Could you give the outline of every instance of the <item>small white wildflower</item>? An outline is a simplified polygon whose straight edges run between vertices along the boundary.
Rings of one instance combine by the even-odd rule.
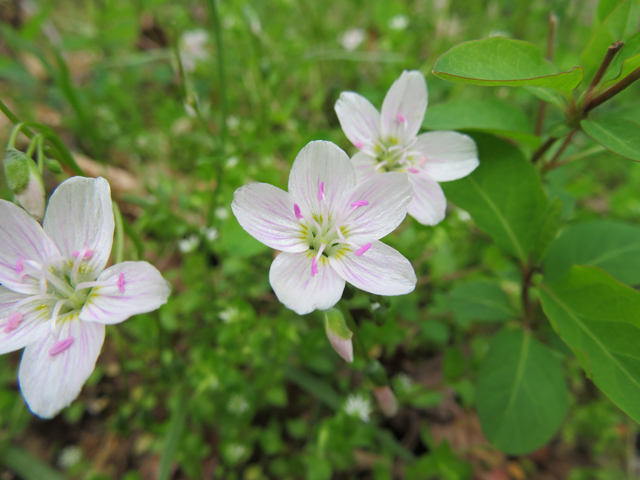
[[[197,235],[193,234],[186,238],[182,239],[178,241],[178,249],[183,253],[188,253],[192,252],[196,249],[199,244],[199,239]]]
[[[234,394],[230,399],[227,405],[227,408],[229,412],[236,415],[240,415],[248,411],[250,406],[248,402],[244,396],[239,394]]]
[[[351,394],[347,399],[343,408],[346,413],[351,416],[360,418],[363,422],[368,422],[370,419],[371,409],[372,411],[370,400],[366,398],[359,394]]]
[[[373,302],[371,305],[371,310],[373,311],[378,310],[381,306],[382,305],[378,302]]]
[[[238,319],[239,313],[239,312],[238,308],[234,307],[228,307],[228,308],[221,312],[220,311],[219,317],[222,321],[228,324]]]
[[[227,445],[224,450],[226,458],[229,462],[234,463],[240,460],[245,454],[247,450],[245,446],[240,444],[233,443]]]
[[[194,118],[196,118],[197,115],[195,110],[193,106],[190,104],[186,102],[184,104],[185,111],[189,117]]]
[[[344,49],[348,51],[352,51],[359,47],[366,38],[366,34],[364,30],[359,28],[354,28],[348,30],[338,38],[339,43],[343,46]]]
[[[227,161],[225,166],[230,169],[234,168],[239,162],[239,161],[238,157],[234,156],[231,156]]]
[[[70,445],[62,449],[58,457],[58,461],[57,462],[59,467],[64,469],[68,469],[74,466],[81,461],[82,457],[82,451],[79,447],[74,445]]]
[[[389,27],[394,30],[402,30],[406,29],[409,23],[409,18],[405,15],[400,14],[393,17],[389,20]]]
[[[467,221],[471,220],[471,216],[467,211],[460,209],[457,211],[457,215],[459,219],[466,222]]]
[[[410,376],[405,373],[399,373],[395,378],[399,386],[404,390],[409,390],[411,389],[413,385],[413,381]]]
[[[197,63],[207,59],[209,55],[206,49],[206,45],[209,39],[208,33],[203,29],[184,32],[181,38],[180,45],[180,56],[184,70],[188,72],[194,71]]]
[[[205,235],[208,241],[211,242],[215,241],[219,236],[219,233],[217,229],[213,227],[209,227],[211,228],[206,229]]]
[[[229,116],[226,121],[227,125],[230,130],[235,130],[239,127],[240,123],[239,119],[237,117],[233,116]]]
[[[224,207],[217,207],[215,213],[216,218],[217,218],[222,221],[223,221],[229,218],[229,214],[228,210]]]

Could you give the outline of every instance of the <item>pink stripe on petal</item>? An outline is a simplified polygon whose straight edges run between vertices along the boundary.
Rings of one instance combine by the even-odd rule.
[[[320,182],[319,190],[318,195],[318,200],[320,201],[325,198],[324,189],[324,182]]]
[[[355,255],[359,257],[361,256],[368,251],[371,247],[371,243],[366,243],[368,244],[364,245],[356,250],[354,253]]]
[[[74,336],[70,336],[66,338],[55,342],[49,351],[49,355],[53,357],[63,352],[69,348],[74,342]]]
[[[24,270],[24,266],[22,261],[19,257],[16,261],[16,271],[18,275],[22,274],[22,273]]]
[[[124,273],[120,273],[118,279],[117,284],[118,288],[121,293],[124,293],[125,289]]]
[[[357,208],[363,206],[368,206],[370,202],[366,201],[360,200],[352,203],[351,202],[351,207],[353,208]]]
[[[301,213],[300,207],[296,204],[294,204],[294,213],[297,219],[299,219],[299,220],[303,218],[303,216]]]

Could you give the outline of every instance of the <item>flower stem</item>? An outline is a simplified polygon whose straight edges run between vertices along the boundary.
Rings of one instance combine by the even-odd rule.
[[[116,201],[112,201],[115,223],[115,263],[119,263],[123,262],[124,258],[124,237],[123,220],[121,212],[119,207]]]
[[[531,159],[531,163],[536,163],[544,154],[558,139],[558,137],[550,137],[535,151]]]
[[[577,130],[572,130],[565,138],[562,144],[553,157],[548,163],[543,166],[543,172],[547,173],[546,172],[554,169],[559,160],[560,157],[565,150],[569,145],[571,141]]]
[[[609,100],[624,90],[640,78],[640,67],[639,67],[623,79],[590,101],[583,109],[583,113],[587,113],[594,108]]]
[[[345,305],[341,304],[340,309],[344,316],[349,327],[353,334],[353,339],[356,349],[365,361],[369,360],[368,352],[362,339],[359,330],[359,328],[352,316],[349,310]]]
[[[589,99],[589,95],[592,91],[599,83],[616,55],[624,45],[624,42],[614,42],[608,49],[602,62],[594,76],[587,90],[586,95]]]

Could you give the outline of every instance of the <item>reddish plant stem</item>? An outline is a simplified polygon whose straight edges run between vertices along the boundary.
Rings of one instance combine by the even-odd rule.
[[[577,130],[573,130],[566,136],[562,144],[553,157],[543,168],[543,173],[553,169],[559,160],[560,157],[569,145],[571,141]]]
[[[555,41],[558,22],[558,18],[555,14],[551,13],[549,19],[549,29],[547,45],[547,58],[550,62],[553,60],[555,48]],[[535,133],[538,137],[542,135],[547,106],[546,102],[540,100],[536,123]]]
[[[639,67],[622,80],[591,100],[586,105],[583,110],[584,115],[594,108],[609,100],[624,90],[640,78],[640,67]]]
[[[536,163],[544,154],[558,139],[557,137],[551,137],[545,141],[534,153],[531,159],[531,163]]]

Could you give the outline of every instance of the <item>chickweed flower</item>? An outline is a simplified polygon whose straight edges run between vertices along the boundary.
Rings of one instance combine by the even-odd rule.
[[[455,180],[470,174],[479,164],[475,142],[468,136],[451,131],[431,132],[418,135],[426,111],[428,98],[426,82],[423,75],[417,71],[404,71],[391,87],[384,100],[381,113],[365,98],[353,92],[343,92],[335,106],[336,113],[347,137],[360,151],[353,156],[352,161],[356,169],[358,183],[363,182],[378,173],[391,172],[406,172],[414,188],[414,197],[408,208],[408,213],[421,223],[427,225],[435,225],[445,217],[446,199],[438,182]]]
[[[405,174],[395,173],[377,175],[358,185],[354,168],[347,155],[332,142],[316,141],[305,146],[295,160],[290,173],[288,193],[269,184],[257,183],[248,184],[235,191],[232,209],[241,226],[254,237],[271,248],[283,251],[273,262],[270,271],[270,282],[279,300],[287,307],[302,315],[317,309],[326,310],[339,301],[347,281],[358,288],[378,295],[397,295],[409,293],[415,288],[416,277],[410,262],[398,252],[378,240],[393,231],[406,216],[406,207],[412,197],[412,188]]]
[[[75,177],[62,183],[51,196],[42,227],[22,209],[7,201],[0,200],[0,313],[0,355],[25,347],[19,370],[20,389],[31,411],[40,417],[51,418],[76,398],[85,382],[93,371],[105,337],[105,325],[121,323],[132,315],[152,311],[166,303],[171,288],[157,269],[146,262],[123,262],[105,269],[112,247],[114,231],[114,219],[109,185],[106,180]]]
[[[360,418],[362,421],[367,422],[370,420],[370,415],[372,410],[372,406],[370,400],[359,394],[352,394],[348,396],[343,408],[345,412],[350,416]]]

